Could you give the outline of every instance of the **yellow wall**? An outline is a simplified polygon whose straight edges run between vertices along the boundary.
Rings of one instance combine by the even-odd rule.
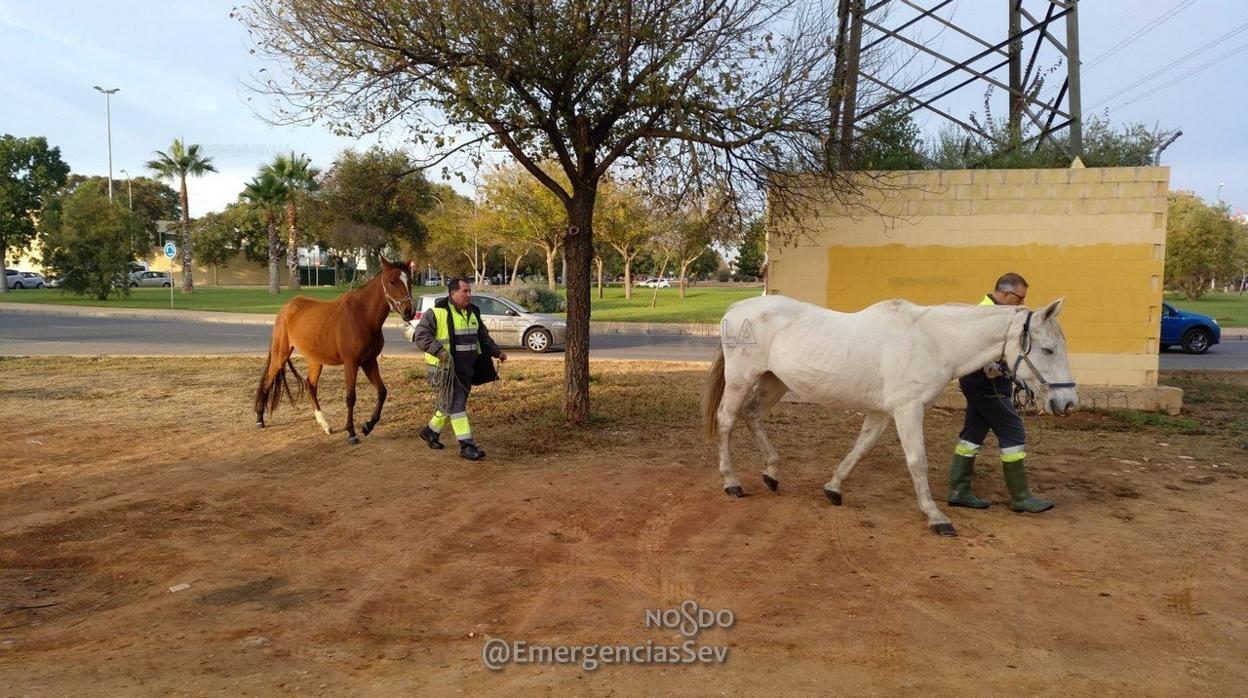
[[[919,303],[978,302],[1003,272],[1020,272],[1030,283],[1028,302],[1034,307],[1063,296],[1068,299],[1060,319],[1067,335],[1076,381],[1086,385],[1154,386],[1157,378],[1168,167],[1040,170],[988,170],[916,172],[887,174],[883,190],[870,190],[852,210],[830,205],[803,220],[804,234],[797,246],[782,246],[777,235],[769,240],[768,290],[840,310],[853,312],[885,298],[903,298]]]
[[[193,261],[193,278],[196,286],[268,286],[269,275],[267,262],[262,265],[247,259],[241,252],[226,264],[216,268],[215,273],[212,267]],[[170,271],[170,262],[159,249],[155,255],[150,255],[144,259],[153,271]],[[284,254],[279,262],[279,283],[284,287],[288,285],[289,275],[285,266],[286,260]],[[180,284],[182,269],[180,248],[177,258],[172,261],[172,267],[175,277]]]

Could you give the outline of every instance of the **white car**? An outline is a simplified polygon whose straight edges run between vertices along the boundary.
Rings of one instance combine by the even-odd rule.
[[[170,287],[171,283],[168,272],[158,271],[144,271],[140,272],[132,273],[130,277],[130,287]]]
[[[46,285],[44,277],[38,273],[30,272],[18,272],[11,270],[6,270],[6,279],[9,288],[16,289],[33,289],[42,288]]]
[[[523,347],[538,353],[549,351],[566,344],[566,321],[556,316],[531,312],[508,299],[490,294],[479,294],[474,292],[470,301],[480,309],[482,320],[495,342],[504,347]],[[429,294],[418,297],[417,310],[413,323],[419,321],[421,313],[430,311],[438,300],[446,298],[446,294]]]
[[[649,288],[670,288],[671,284],[667,278],[655,278],[648,278],[634,285]]]

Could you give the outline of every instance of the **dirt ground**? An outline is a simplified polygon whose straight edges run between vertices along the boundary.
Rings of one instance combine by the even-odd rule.
[[[7,695],[845,695],[1240,695],[1248,681],[1248,375],[1169,375],[1189,391],[1189,410],[1179,419],[1085,412],[1065,420],[1029,418],[1031,488],[1059,504],[1041,516],[1011,514],[994,452],[983,455],[976,489],[994,502],[986,512],[946,508],[961,536],[932,536],[917,508],[895,436],[888,435],[845,484],[845,507],[830,506],[820,489],[857,434],[857,414],[782,403],[768,424],[784,460],[778,495],[762,487],[759,454],[746,431],[737,431],[734,450],[750,497],[733,501],[723,494],[711,450],[701,438],[697,403],[704,367],[678,364],[594,363],[595,425],[584,431],[565,429],[558,416],[559,362],[512,361],[499,383],[476,391],[469,408],[487,460],[474,464],[427,448],[414,434],[429,410],[418,362],[390,357],[381,365],[392,392],[381,427],[356,447],[318,430],[306,405],[282,407],[262,432],[252,428],[251,395],[260,369],[256,359],[0,359],[0,694]],[[696,643],[730,648],[723,664],[601,667],[514,665],[492,672],[481,665],[482,644],[491,637],[541,644],[680,644],[678,631],[644,626],[646,609],[669,609],[688,599],[735,614],[735,626],[702,632]],[[943,504],[948,458],[961,415],[934,409],[926,420],[933,490]],[[331,423],[343,420],[341,370],[331,369],[320,392]],[[358,408],[367,417],[374,399],[365,385]]]

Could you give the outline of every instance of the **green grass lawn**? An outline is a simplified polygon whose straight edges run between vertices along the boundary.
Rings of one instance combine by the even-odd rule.
[[[278,294],[269,294],[266,287],[226,288],[206,288],[198,288],[193,294],[184,295],[175,287],[173,295],[173,309],[188,310],[275,314],[285,302],[297,295],[304,295],[323,300],[331,300],[342,292],[334,287],[307,288],[297,294],[284,289]],[[0,296],[0,302],[37,303],[132,309],[170,309],[170,293],[168,288],[132,288],[129,296],[113,295],[103,302],[91,296],[80,296],[46,288],[42,289],[12,290]]]
[[[604,322],[718,323],[729,306],[740,300],[760,295],[762,291],[761,284],[742,287],[705,287],[693,286],[686,289],[686,299],[679,298],[679,288],[659,289],[657,302],[654,308],[649,307],[654,294],[654,289],[634,288],[632,300],[624,299],[624,289],[620,286],[604,287],[602,300],[597,297],[597,287],[592,289],[592,321]]]
[[[1248,328],[1248,293],[1241,295],[1234,293],[1211,292],[1204,295],[1197,301],[1189,301],[1179,292],[1165,292],[1166,301],[1178,309],[1199,313],[1213,317],[1223,327]]]
[[[622,287],[604,287],[604,299],[598,299],[596,287],[593,291],[592,319],[596,321],[631,322],[717,323],[729,305],[739,300],[759,295],[762,287],[755,285],[746,287],[691,287],[687,289],[687,298],[681,301],[678,288],[660,289],[656,308],[649,308],[654,290],[635,288],[632,300],[625,300]],[[174,289],[173,309],[273,314],[294,295],[303,295],[330,301],[343,291],[330,287],[306,288],[298,294],[285,290],[276,295],[270,295],[265,288],[219,288],[204,287],[187,296]],[[170,294],[168,289],[142,288],[132,289],[129,297],[113,296],[103,302],[89,296],[77,296],[54,289],[14,290],[0,296],[0,302],[39,303],[133,309],[170,309]],[[441,292],[441,287],[429,287],[416,292]],[[489,287],[480,287],[480,291],[489,293]]]

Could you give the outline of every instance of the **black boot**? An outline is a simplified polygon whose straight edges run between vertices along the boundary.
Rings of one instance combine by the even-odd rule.
[[[430,449],[440,450],[444,448],[444,446],[439,439],[439,434],[427,425],[420,431],[420,436],[427,444]]]
[[[460,457],[474,461],[484,458],[486,454],[483,450],[479,449],[473,440],[469,439],[460,442]]]
[[[1027,484],[1025,470],[1025,461],[1021,460],[1010,463],[1003,463],[1004,476],[1010,494],[1012,511],[1023,513],[1039,513],[1051,509],[1054,505],[1053,501],[1034,497],[1030,492]]]
[[[952,506],[968,507],[978,509],[988,508],[991,503],[973,495],[971,488],[973,473],[974,457],[955,454],[950,466],[950,489],[947,502]]]

